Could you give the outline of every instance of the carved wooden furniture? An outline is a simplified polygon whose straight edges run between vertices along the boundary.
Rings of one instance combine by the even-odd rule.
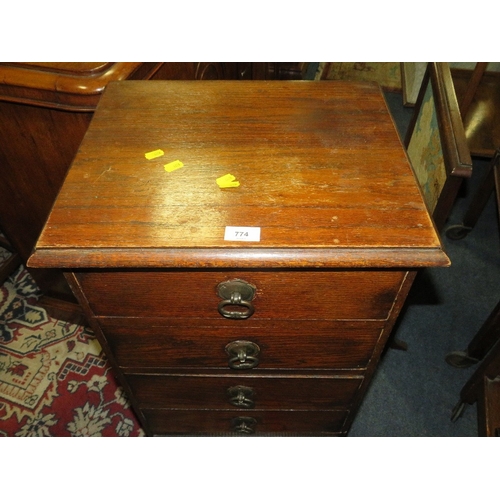
[[[472,162],[468,148],[460,112],[448,63],[428,63],[416,105],[414,115],[407,132],[405,143],[412,166],[419,181],[429,210],[439,230],[443,227],[450,213],[464,178],[469,177],[472,172]]]
[[[378,85],[354,82],[130,82],[109,83],[28,264],[37,267],[63,268],[74,291],[149,435],[255,434],[260,435],[343,435],[347,434],[416,273],[420,267],[449,265]],[[158,157],[146,158],[145,154],[160,150]]]
[[[300,78],[300,67],[297,63],[101,63],[90,62],[86,63],[0,63],[0,172],[2,180],[0,184],[0,226],[25,265],[32,250],[67,171],[84,135],[103,90],[110,81],[129,80],[211,79]],[[78,322],[78,308],[71,307],[70,302],[75,302],[58,270],[29,269],[41,290],[45,292],[42,302],[52,315]]]

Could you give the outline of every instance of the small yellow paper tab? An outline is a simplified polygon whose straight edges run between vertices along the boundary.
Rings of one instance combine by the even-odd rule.
[[[145,158],[149,160],[160,157],[164,155],[164,151],[160,149],[159,149],[145,153]]]
[[[219,187],[222,188],[239,187],[240,185],[239,181],[236,181],[236,179],[234,175],[230,174],[226,174],[226,175],[220,177],[216,179],[216,181]]]
[[[164,167],[167,172],[171,172],[178,169],[183,167],[184,165],[181,161],[177,160],[176,160],[164,165]]]

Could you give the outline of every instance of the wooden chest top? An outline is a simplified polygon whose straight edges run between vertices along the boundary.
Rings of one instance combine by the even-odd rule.
[[[103,94],[89,128],[45,226],[29,264],[35,267],[341,267],[431,266],[448,264],[380,89],[376,84],[338,81],[318,82],[286,81],[125,81],[110,83]],[[234,241],[225,239],[226,227],[260,228],[259,241]],[[240,186],[220,188],[216,180],[230,173]],[[145,153],[161,148],[163,156],[146,160]],[[184,167],[168,172],[164,166],[179,160]]]

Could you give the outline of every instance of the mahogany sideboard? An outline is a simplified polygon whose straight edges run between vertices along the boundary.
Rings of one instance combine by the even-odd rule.
[[[0,184],[0,228],[25,265],[87,128],[103,90],[109,82],[124,80],[159,80],[252,79],[301,78],[300,63],[98,63],[94,62],[76,63],[0,63],[0,172],[2,180]],[[45,293],[44,306],[54,315],[76,321],[72,307],[58,300],[75,302],[59,270],[29,270],[40,288]]]
[[[123,81],[108,84],[28,264],[34,267],[62,268],[148,435],[302,435],[346,436],[419,267],[449,265],[379,87],[370,83],[335,81],[233,81],[197,82]]]

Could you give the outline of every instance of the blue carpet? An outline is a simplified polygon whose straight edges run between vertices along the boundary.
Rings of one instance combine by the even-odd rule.
[[[408,351],[389,349],[384,356],[351,429],[350,436],[478,436],[476,405],[468,406],[463,415],[455,423],[451,422],[452,411],[459,398],[461,388],[475,370],[474,366],[464,369],[454,368],[446,363],[445,358],[450,351],[464,350],[500,299],[500,240],[495,196],[491,197],[475,228],[463,240],[450,240],[443,233],[449,225],[460,224],[488,163],[484,160],[474,160],[473,177],[465,183],[464,194],[459,197],[442,235],[443,245],[453,265],[449,268],[429,269],[420,272],[409,295],[408,302],[395,331],[396,338],[408,343]],[[412,110],[402,106],[402,95],[387,93],[386,99],[399,131],[404,136]]]

